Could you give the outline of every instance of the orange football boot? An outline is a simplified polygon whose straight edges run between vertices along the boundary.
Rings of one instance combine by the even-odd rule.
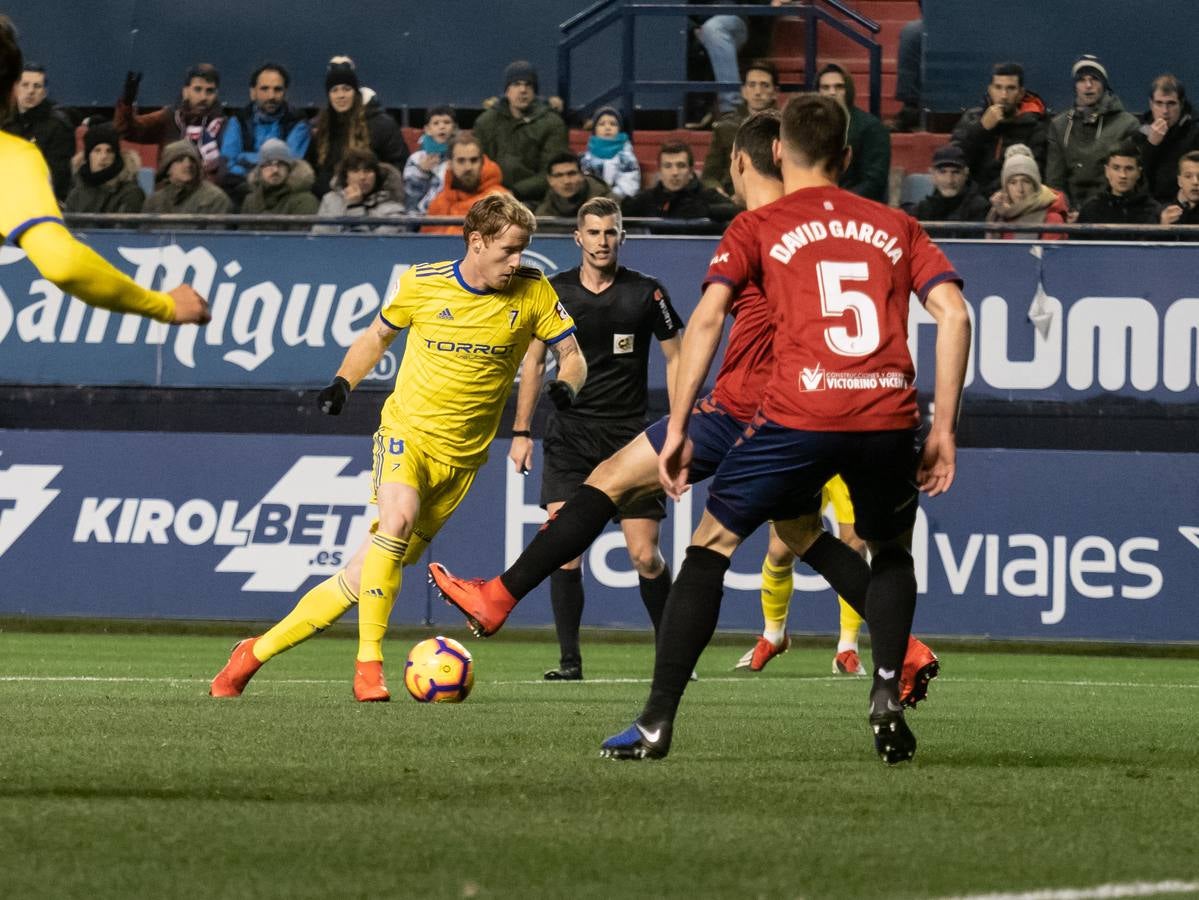
[[[785,634],[781,643],[777,646],[764,636],[759,636],[753,648],[745,653],[736,664],[735,668],[748,668],[752,671],[757,672],[762,670],[770,660],[786,652],[791,644],[789,634]]]
[[[239,697],[252,677],[263,664],[252,654],[252,649],[258,638],[253,637],[242,640],[235,646],[227,663],[212,681],[209,692],[210,696],[220,698]]]
[[[471,631],[478,637],[487,637],[493,635],[501,628],[517,602],[498,577],[485,581],[481,579],[464,579],[453,576],[442,564],[434,562],[428,565],[429,579],[437,588],[446,602],[460,610],[466,617]]]
[[[359,702],[389,702],[390,694],[385,681],[382,661],[356,661],[353,689],[355,699]]]
[[[910,636],[900,677],[899,696],[901,706],[914,707],[927,696],[929,682],[939,674],[939,660],[929,647],[913,636]]]

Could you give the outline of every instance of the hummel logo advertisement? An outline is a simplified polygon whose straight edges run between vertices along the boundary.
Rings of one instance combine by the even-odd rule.
[[[878,672],[879,676],[884,680],[890,680],[895,679],[896,671],[879,667]]]
[[[803,391],[832,390],[906,390],[910,385],[904,374],[900,372],[858,373],[826,372],[818,365],[814,368],[804,367],[801,372],[800,381]]]
[[[454,317],[450,309],[447,307],[437,314],[437,318],[441,320],[453,320]]]
[[[14,465],[0,469],[0,558],[15,543],[61,492],[47,487],[62,470],[62,466],[48,465]]]

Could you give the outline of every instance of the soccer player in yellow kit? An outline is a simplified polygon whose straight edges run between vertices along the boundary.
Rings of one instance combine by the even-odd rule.
[[[761,598],[764,622],[763,632],[753,647],[742,656],[735,667],[759,671],[773,658],[787,651],[790,641],[786,626],[793,589],[793,566],[795,555],[775,533],[772,525],[767,553],[763,562]],[[840,620],[840,636],[832,667],[833,674],[867,675],[858,653],[858,638],[864,620],[842,597],[838,597]],[[821,508],[832,504],[839,531],[838,537],[860,554],[864,554],[865,544],[854,531],[854,513],[845,482],[837,475],[824,485]]]
[[[169,292],[152,291],[141,286],[102,259],[99,255],[73,238],[65,226],[51,186],[50,173],[41,153],[33,143],[0,131],[0,242],[19,246],[42,275],[64,291],[91,305],[118,312],[136,313],[166,323],[208,323],[210,316],[205,300],[188,285],[182,285]],[[6,121],[11,112],[13,86],[20,77],[24,62],[10,20],[0,15],[0,124]]]
[[[373,484],[379,515],[366,542],[341,572],[309,591],[290,614],[263,635],[241,641],[209,689],[212,697],[238,697],[262,663],[326,628],[357,602],[359,607],[359,640],[353,692],[359,702],[388,701],[381,644],[401,582],[402,567],[417,562],[426,546],[466,495],[495,435],[518,368],[532,338],[547,343],[558,361],[558,375],[545,389],[557,408],[567,409],[586,379],[586,365],[574,335],[575,325],[542,272],[519,264],[537,224],[530,210],[509,195],[494,194],[475,202],[462,225],[467,250],[463,259],[414,266],[406,271],[375,321],[348,350],[334,380],[318,397],[323,413],[338,414],[353,388],[373,369],[401,329],[410,329],[395,388],[383,409],[380,428],[374,437]]]

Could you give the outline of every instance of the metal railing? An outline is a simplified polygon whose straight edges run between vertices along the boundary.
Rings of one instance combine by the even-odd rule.
[[[409,236],[422,225],[462,226],[463,217],[410,215],[371,218],[306,215],[192,214],[120,214],[68,213],[64,217],[69,225],[76,227],[123,228],[146,231],[173,231],[224,229],[250,232],[258,230],[308,232],[316,225],[400,227]],[[954,236],[984,238],[991,234],[1015,234],[1034,241],[1041,233],[1104,240],[1119,240],[1129,236],[1136,242],[1158,242],[1199,241],[1199,225],[1065,224],[1060,223],[1018,224],[978,222],[929,221],[921,223],[931,236]],[[647,217],[624,217],[625,228],[633,231],[646,229],[658,234],[701,234],[709,238],[720,223],[710,219],[667,219]],[[538,217],[539,226],[574,227],[576,219],[563,217]]]
[[[638,17],[679,17],[725,15],[768,17],[799,17],[805,19],[805,45],[804,90],[813,90],[819,50],[819,25],[830,27],[866,49],[869,55],[870,112],[877,117],[881,111],[881,45],[870,36],[881,31],[881,25],[835,0],[804,0],[780,7],[767,7],[732,3],[695,6],[684,3],[641,4],[631,0],[601,0],[559,25],[562,36],[558,52],[558,94],[569,107],[589,110],[619,98],[626,121],[630,121],[636,91],[708,91],[737,89],[740,83],[681,80],[649,80],[637,78],[635,26]],[[578,46],[619,21],[622,32],[620,60],[621,76],[618,83],[583,101],[571,101],[571,53]],[[859,31],[837,16],[848,18]],[[829,6],[837,15],[824,8]]]

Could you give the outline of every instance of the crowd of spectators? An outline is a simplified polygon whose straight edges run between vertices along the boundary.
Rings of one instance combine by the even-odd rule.
[[[627,121],[617,107],[601,106],[585,122],[590,133],[581,154],[572,151],[560,100],[541,97],[538,70],[528,62],[516,59],[503,72],[503,94],[487,102],[470,131],[460,131],[457,111],[447,106],[430,108],[415,147],[408,147],[402,130],[348,56],[334,56],[326,65],[325,101],[313,116],[289,103],[290,74],[281,63],[265,62],[249,73],[247,104],[229,108],[222,102],[220,73],[208,63],[186,69],[177,102],[145,112],[137,107],[141,73],[129,72],[111,120],[89,119],[78,152],[73,118],[49,99],[46,68],[28,62],[15,92],[15,114],[4,128],[36,143],[47,158],[57,195],[67,212],[300,215],[362,220],[316,226],[317,232],[412,230],[403,215],[461,217],[479,197],[495,192],[512,193],[542,217],[570,220],[593,197],[612,196],[630,219],[684,220],[690,230],[719,231],[738,210],[728,169],[732,140],[749,115],[781,105],[779,73],[769,59],[749,59],[740,70],[740,92],[721,94],[706,158],[697,169],[691,142],[665,142],[658,151],[656,176],[645,180]],[[1192,224],[1199,220],[1199,126],[1180,78],[1162,73],[1148,86],[1146,111],[1138,117],[1125,109],[1102,60],[1087,53],[1072,64],[1073,103],[1056,115],[1024,81],[1024,68],[1014,61],[995,64],[979,105],[963,111],[946,144],[934,152],[925,197],[905,198],[904,209],[923,221],[1031,225],[1081,222],[1113,225]],[[891,133],[881,120],[857,107],[854,79],[844,66],[827,62],[817,73],[815,90],[835,98],[849,110],[849,161],[840,185],[865,197],[886,203],[897,187],[891,181]],[[137,156],[120,141],[157,145],[157,167],[148,197]],[[1063,237],[1062,232],[995,229],[990,238]],[[421,231],[456,233],[457,225],[427,222]],[[713,24],[696,35],[719,37]],[[571,230],[548,222],[542,230]],[[1104,236],[1135,238],[1110,229]]]

